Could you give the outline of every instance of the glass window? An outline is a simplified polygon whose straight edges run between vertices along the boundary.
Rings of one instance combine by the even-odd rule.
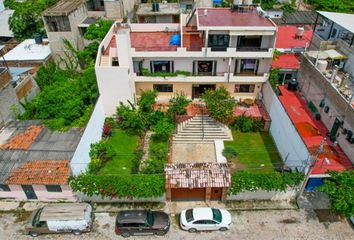
[[[192,209],[188,209],[187,211],[186,209],[186,215],[185,213],[186,217],[187,222],[190,222],[194,220],[193,214],[193,210]]]
[[[222,221],[222,217],[221,213],[219,209],[216,209],[212,208],[213,220],[214,220],[220,223]]]
[[[173,84],[154,84],[153,87],[153,89],[157,91],[158,92],[173,92]]]
[[[255,88],[255,84],[237,84],[236,83],[234,92],[237,93],[253,93]]]
[[[151,69],[150,69],[152,73],[159,72],[173,72],[173,61],[151,61],[150,64]]]
[[[152,226],[154,222],[154,217],[152,213],[150,212],[148,212],[147,215],[147,220],[146,218],[147,225]]]
[[[0,184],[0,191],[8,192],[12,191],[11,190],[8,185],[2,184]]]
[[[60,186],[61,185],[46,185],[46,190],[49,192],[62,192],[62,190]]]

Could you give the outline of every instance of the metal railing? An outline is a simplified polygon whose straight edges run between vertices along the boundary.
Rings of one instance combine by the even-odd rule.
[[[269,48],[263,48],[255,46],[254,47],[238,46],[236,47],[236,51],[241,51],[248,52],[246,51],[255,52],[268,52],[269,50]]]

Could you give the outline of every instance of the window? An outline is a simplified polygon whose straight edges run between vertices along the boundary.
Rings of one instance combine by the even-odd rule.
[[[46,190],[49,192],[62,192],[62,190],[60,186],[61,185],[46,185]]]
[[[150,70],[152,73],[159,72],[174,72],[174,66],[173,61],[151,61],[150,64]]]
[[[104,6],[104,1],[102,0],[100,2],[101,7],[102,6]]]
[[[185,214],[186,218],[186,221],[189,222],[193,221],[194,219],[193,214],[193,210],[192,209],[188,209],[188,211],[187,209]]]
[[[228,35],[209,35],[208,40],[208,47],[211,47],[211,50],[214,51],[226,51],[226,50],[229,46],[229,42],[230,36]]]
[[[216,75],[217,63],[217,61],[193,61],[193,74],[196,75],[208,76],[212,76]]]
[[[255,84],[237,84],[236,83],[234,92],[237,93],[253,93],[255,89]]]
[[[48,27],[49,32],[70,32],[71,30],[69,19],[67,16],[48,16],[44,18],[46,23]]]
[[[158,92],[173,92],[173,84],[154,84],[153,87],[153,89],[157,91]]]
[[[199,220],[197,221],[196,221],[192,224],[215,224],[217,223],[212,220]]]
[[[216,209],[212,208],[213,220],[214,220],[220,223],[222,221],[222,217],[221,212],[219,209]]]
[[[246,50],[252,50],[252,49],[256,50],[260,48],[261,47],[262,37],[263,36],[241,36],[239,37],[238,38],[238,42],[237,44],[238,50],[242,50],[243,48]]]
[[[0,184],[0,193],[2,191],[6,192],[10,192],[11,190],[8,185],[2,184]]]

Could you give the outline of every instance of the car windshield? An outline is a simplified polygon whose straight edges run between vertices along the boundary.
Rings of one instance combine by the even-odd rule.
[[[216,209],[212,208],[213,220],[214,220],[220,223],[222,221],[222,217],[221,212],[219,209]]]
[[[186,218],[186,221],[189,222],[193,221],[194,219],[193,214],[193,210],[192,209],[188,209],[188,211],[187,209],[185,214]]]
[[[41,212],[42,212],[43,208],[42,208],[38,210],[33,218],[32,225],[33,226],[35,227],[39,225],[39,221]]]
[[[152,226],[154,221],[154,217],[152,213],[153,212],[148,212],[147,215],[147,224],[150,226]]]

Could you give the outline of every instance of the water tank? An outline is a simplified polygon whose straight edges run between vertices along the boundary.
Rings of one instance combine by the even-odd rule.
[[[43,42],[43,40],[42,35],[37,33],[37,34],[34,35],[34,39],[36,44],[42,44]]]
[[[253,0],[244,0],[243,3],[245,5],[249,5],[253,4]]]
[[[329,63],[325,60],[318,60],[317,65],[317,69],[322,73],[324,73],[326,71],[328,64]]]
[[[304,27],[298,27],[297,30],[296,36],[298,37],[302,37],[304,35],[304,31],[305,31]]]
[[[297,89],[298,83],[296,79],[292,79],[292,80],[288,82],[288,85],[287,89],[291,91],[296,91]]]

